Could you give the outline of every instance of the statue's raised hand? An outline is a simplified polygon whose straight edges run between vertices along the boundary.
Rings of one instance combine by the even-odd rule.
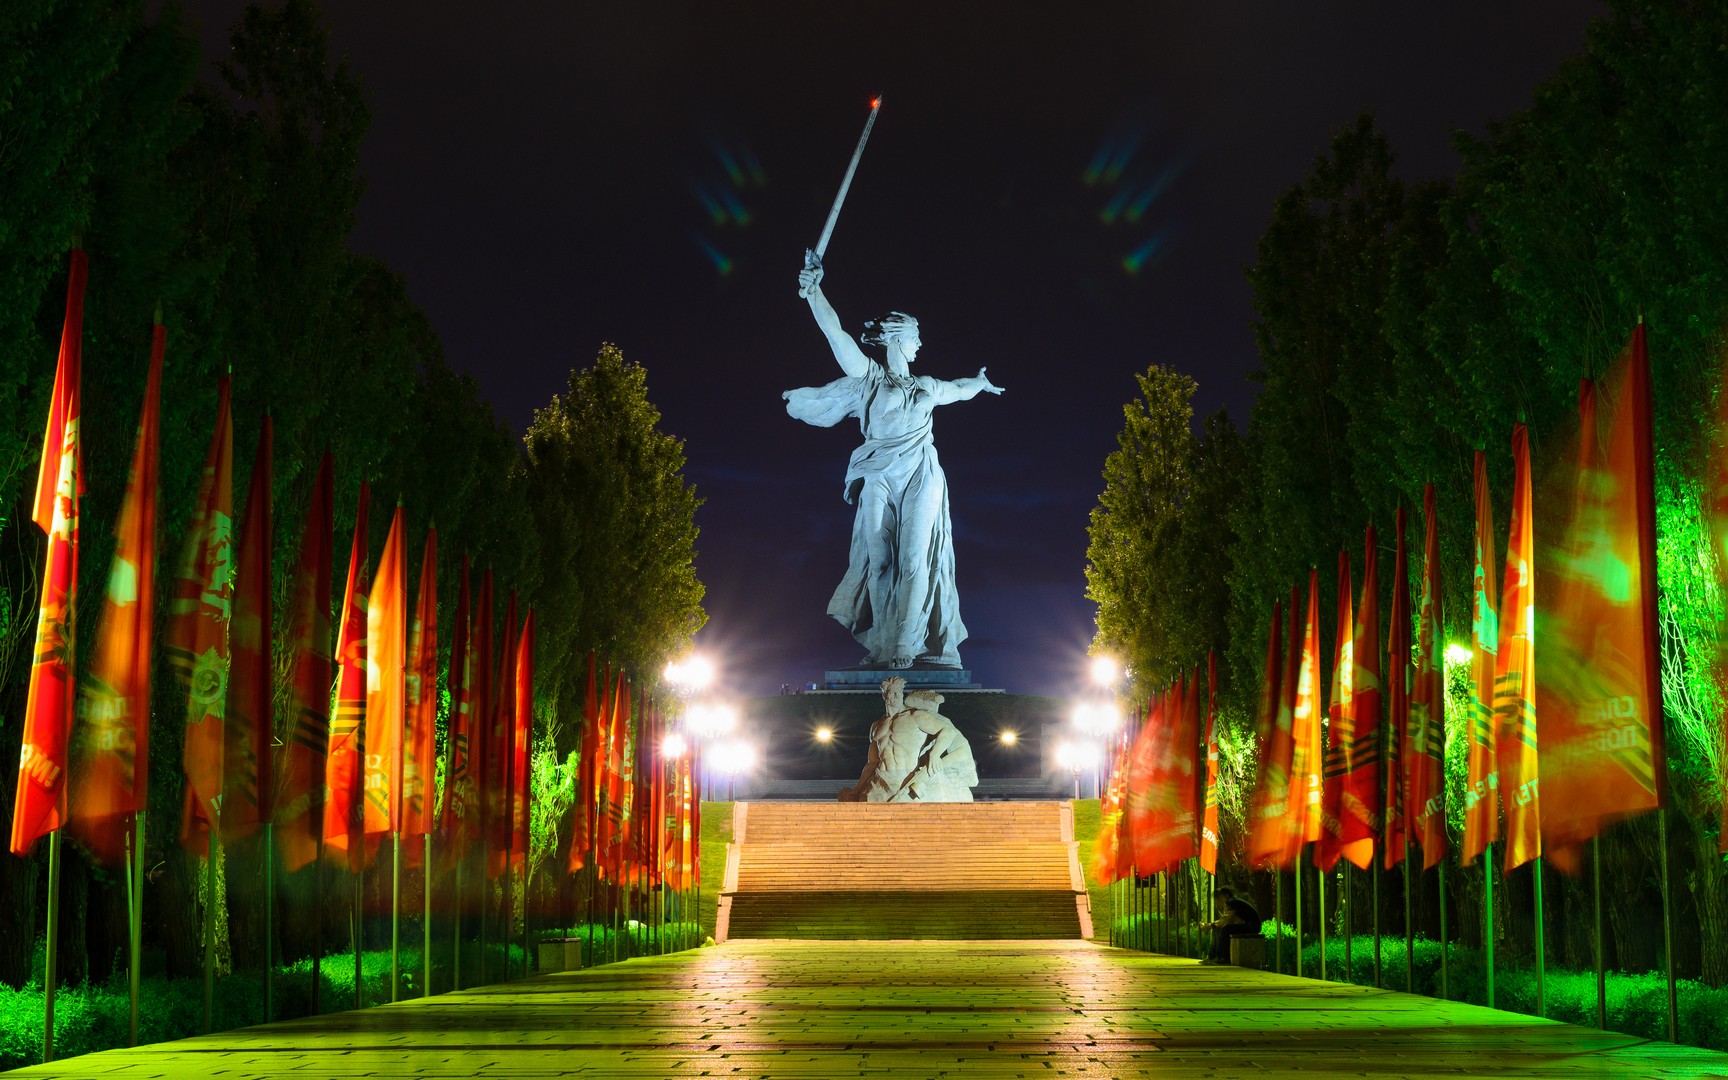
[[[980,389],[986,392],[999,395],[1004,392],[1003,388],[995,385],[988,379],[986,374],[987,368],[981,367],[976,378],[982,383]]]
[[[799,275],[799,297],[807,298],[817,291],[825,272],[819,262],[815,261],[813,253],[807,251],[804,266]]]

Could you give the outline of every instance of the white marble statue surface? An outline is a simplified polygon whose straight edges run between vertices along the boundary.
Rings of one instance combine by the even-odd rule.
[[[844,375],[827,385],[784,392],[790,416],[826,428],[849,416],[858,418],[865,441],[851,454],[842,495],[856,507],[847,571],[828,604],[828,613],[848,628],[868,652],[860,666],[905,669],[916,663],[960,668],[959,647],[968,634],[959,613],[947,484],[933,442],[933,412],[936,406],[970,399],[982,392],[1001,394],[981,367],[975,377],[947,380],[909,374],[921,345],[917,320],[896,311],[866,323],[861,342],[886,349],[882,361],[869,357],[847,333],[820,287],[823,270],[809,264],[800,275],[800,288]]]
[[[936,711],[945,698],[932,690],[904,691],[905,680],[896,676],[883,681],[884,715],[872,725],[867,762],[858,784],[840,792],[839,801],[894,802],[973,802],[971,789],[979,783],[974,759],[969,743],[951,721]]]

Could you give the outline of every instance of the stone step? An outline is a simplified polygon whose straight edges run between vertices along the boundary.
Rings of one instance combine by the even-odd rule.
[[[1081,934],[1074,893],[1060,890],[1020,890],[1008,904],[997,896],[970,891],[933,892],[894,890],[856,891],[831,890],[805,893],[737,893],[732,897],[731,938],[939,939],[1074,938]]]

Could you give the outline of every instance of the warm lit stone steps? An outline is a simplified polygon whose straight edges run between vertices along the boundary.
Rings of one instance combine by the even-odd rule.
[[[1728,1055],[1426,998],[1113,949],[1085,942],[733,942],[726,945],[374,1008],[87,1056],[18,1071],[10,1077],[202,1078],[403,1078],[556,1077],[772,1080],[1102,1078],[1309,1080],[1491,1077],[1672,1080],[1728,1076]]]
[[[1018,802],[907,804],[756,802],[736,804],[716,937],[844,939],[1053,939],[1091,936],[1089,909],[1073,837],[1071,806],[1065,802]]]

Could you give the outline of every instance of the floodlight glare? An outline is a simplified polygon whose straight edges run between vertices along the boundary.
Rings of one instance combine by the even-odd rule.
[[[679,759],[687,752],[687,745],[683,737],[675,733],[669,733],[664,738],[662,744],[662,756],[668,759]]]
[[[755,762],[755,749],[747,743],[735,739],[716,744],[709,759],[713,768],[720,772],[734,776],[749,769]]]
[[[696,691],[704,688],[714,682],[715,670],[711,661],[697,653],[680,660],[668,664],[665,673],[666,680],[685,691]]]
[[[1109,687],[1114,685],[1120,677],[1120,669],[1114,658],[1108,655],[1099,654],[1091,659],[1090,666],[1092,679],[1095,684],[1102,687]]]
[[[1446,645],[1444,653],[1445,661],[1455,665],[1467,663],[1472,659],[1473,653],[1469,647],[1461,643],[1454,642]]]
[[[1075,706],[1072,716],[1072,722],[1076,730],[1082,734],[1091,737],[1105,736],[1118,729],[1121,723],[1121,716],[1114,704],[1107,702],[1081,702]]]
[[[1012,746],[1016,744],[1018,739],[1017,732],[1010,730],[1004,730],[999,735],[999,741],[1005,745]]]
[[[825,726],[816,728],[814,734],[817,741],[825,743],[830,741],[833,736],[833,732],[831,728]]]

